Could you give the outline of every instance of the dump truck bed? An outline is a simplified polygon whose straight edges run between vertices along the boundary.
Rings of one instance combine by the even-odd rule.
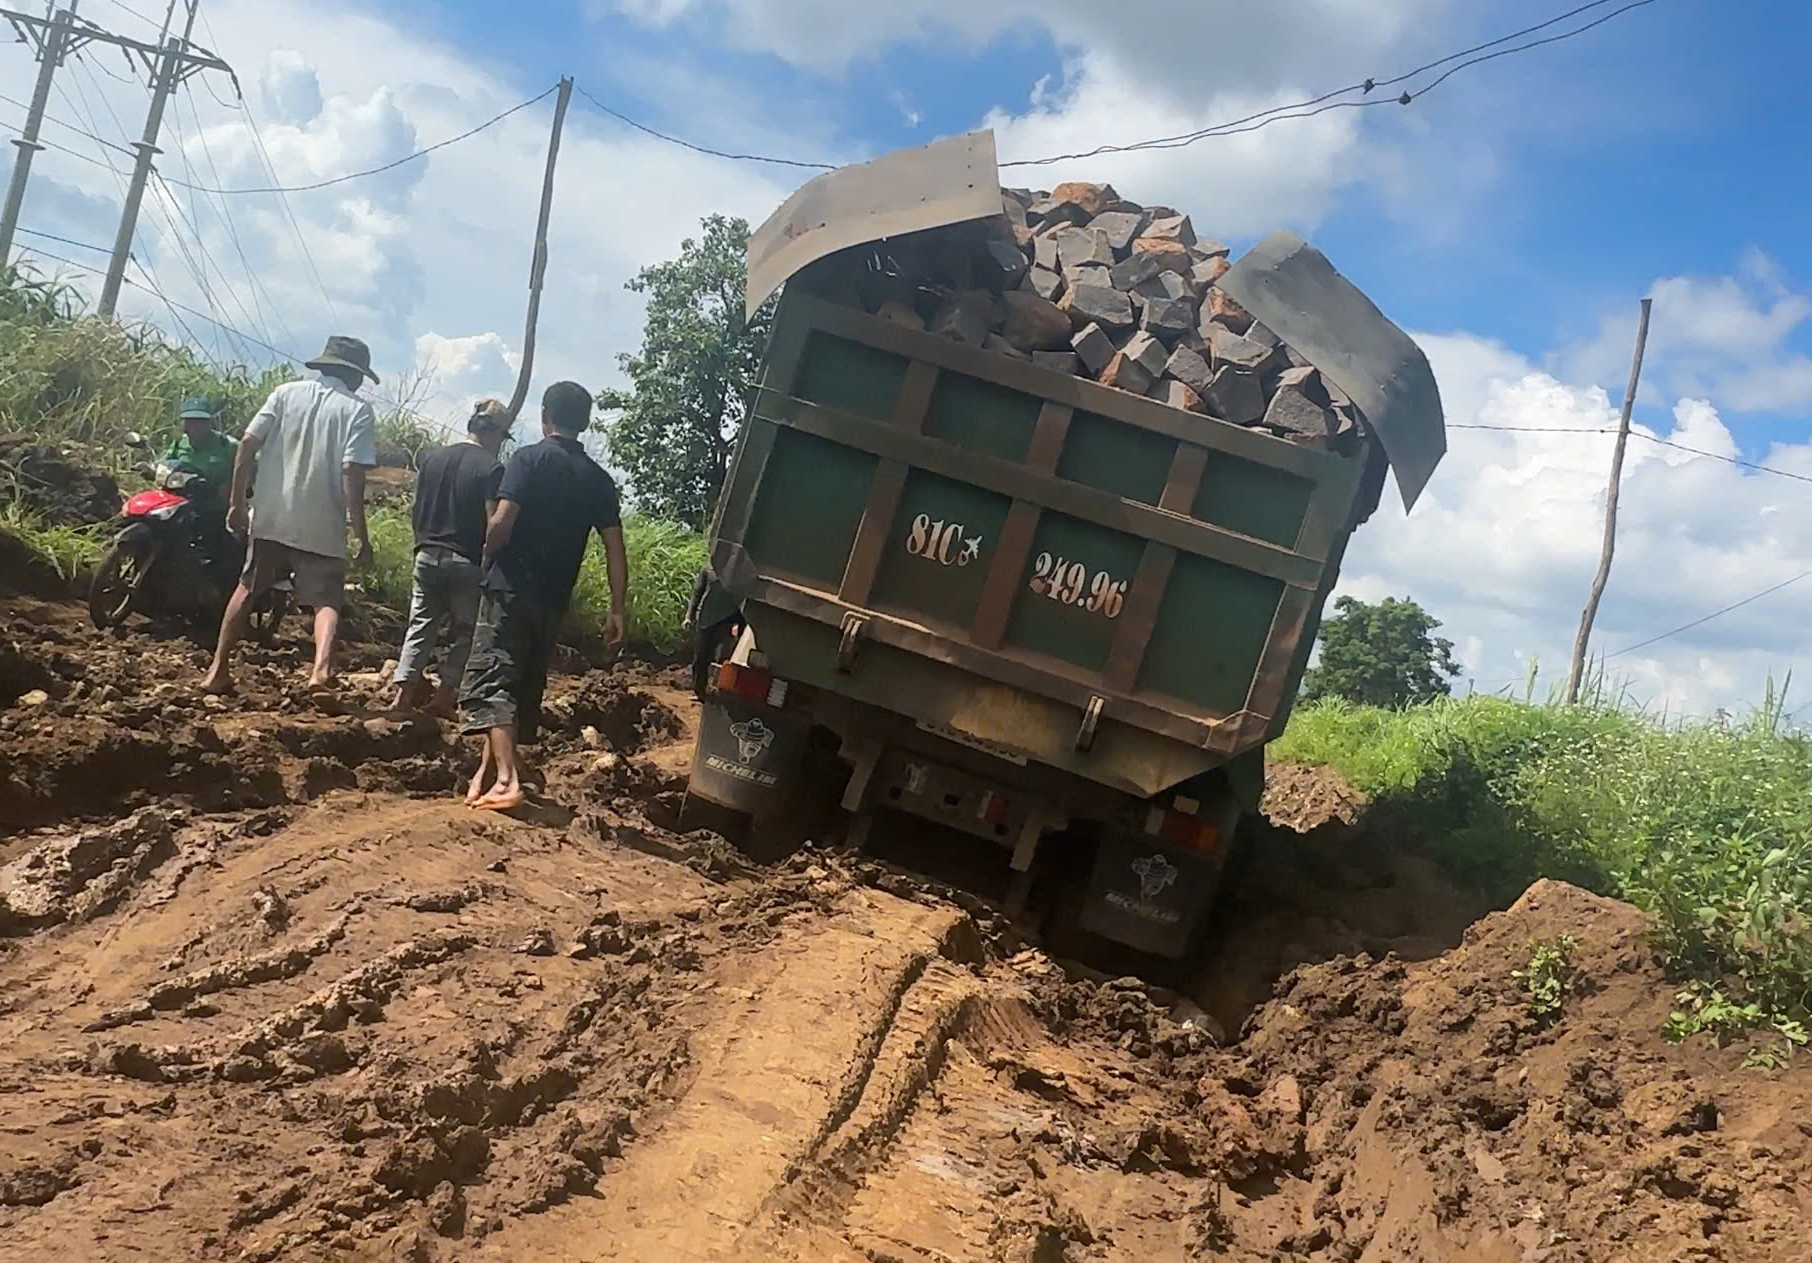
[[[1317,450],[788,291],[784,296],[712,547],[716,571],[744,607],[778,673],[908,716],[928,728],[1018,759],[1032,758],[1128,792],[1151,794],[1261,745],[1281,731],[1354,520],[1375,505],[1385,466],[1372,438],[1355,436],[1347,453]]]

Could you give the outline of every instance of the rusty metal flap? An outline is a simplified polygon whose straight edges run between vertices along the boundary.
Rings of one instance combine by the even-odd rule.
[[[917,148],[893,152],[864,164],[847,166],[818,176],[796,191],[752,234],[747,247],[748,274],[745,309],[750,315],[785,281],[809,263],[850,246],[1003,213],[993,133],[985,129]]]
[[[1406,511],[1411,508],[1446,451],[1444,420],[1437,383],[1423,351],[1360,291],[1334,269],[1325,256],[1289,232],[1278,232],[1266,238],[1241,258],[1216,284],[1351,397],[1376,433],[1394,471]]]

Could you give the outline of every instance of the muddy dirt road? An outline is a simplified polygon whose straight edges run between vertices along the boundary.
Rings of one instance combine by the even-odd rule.
[[[979,901],[863,857],[812,848],[775,867],[753,867],[714,837],[672,833],[693,716],[674,675],[635,665],[557,677],[542,806],[518,819],[473,815],[449,799],[469,760],[433,722],[377,714],[381,650],[360,651],[344,700],[327,714],[289,692],[301,650],[288,643],[250,664],[243,701],[219,708],[188,695],[200,650],[180,640],[90,634],[65,608],[15,600],[0,615],[0,1260],[793,1260],[799,1263],[1028,1263],[1197,1259],[1511,1263],[1683,1260],[1802,1263],[1812,1220],[1812,1077],[1804,1061],[1773,1079],[1740,1069],[1737,1052],[1667,1046],[1658,1035],[1670,998],[1632,909],[1550,883],[1482,922],[1426,866],[1352,827],[1360,806],[1311,773],[1284,773],[1268,807],[1290,825],[1260,834],[1215,967],[1181,996],[1055,964]],[[1581,980],[1559,1024],[1541,1029],[1511,978],[1533,937],[1576,936]]]

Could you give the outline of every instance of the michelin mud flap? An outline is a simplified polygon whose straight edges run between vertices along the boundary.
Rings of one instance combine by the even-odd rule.
[[[1138,836],[1103,830],[1078,920],[1084,930],[1145,952],[1174,959],[1186,954],[1197,924],[1212,902],[1218,882],[1220,866],[1212,857],[1166,847]]]
[[[688,793],[716,805],[753,817],[768,816],[779,809],[791,792],[811,728],[805,721],[779,714],[769,708],[716,694],[703,704]]]

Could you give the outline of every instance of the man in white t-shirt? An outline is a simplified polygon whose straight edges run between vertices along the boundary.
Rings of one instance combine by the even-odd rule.
[[[370,546],[364,499],[366,470],[375,464],[375,412],[355,391],[365,378],[377,384],[364,341],[333,335],[322,354],[306,364],[319,378],[287,383],[275,389],[245,431],[236,460],[229,502],[228,528],[249,539],[245,567],[222,622],[215,658],[201,686],[210,693],[231,692],[230,662],[235,647],[247,632],[252,601],[287,575],[293,576],[296,601],[315,610],[315,657],[309,684],[317,689],[330,686],[346,568],[348,519],[357,542],[356,565],[369,563]],[[248,516],[247,491],[254,459],[257,469]]]

